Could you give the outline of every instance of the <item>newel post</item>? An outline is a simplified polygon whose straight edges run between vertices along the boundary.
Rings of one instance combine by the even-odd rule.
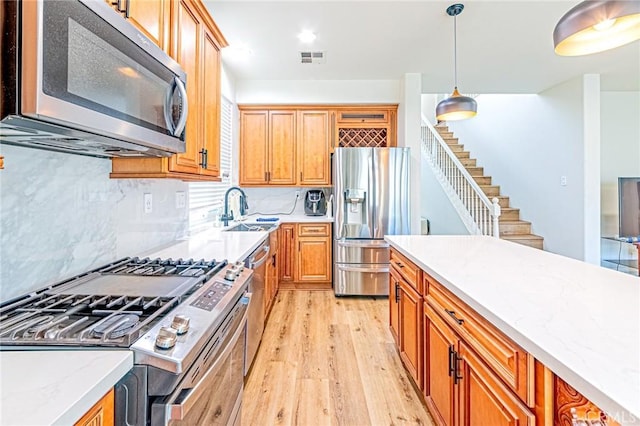
[[[499,204],[499,199],[495,196],[492,200],[493,209],[492,210],[493,233],[493,237],[499,238],[500,236],[499,225],[499,218],[501,214],[501,208]]]

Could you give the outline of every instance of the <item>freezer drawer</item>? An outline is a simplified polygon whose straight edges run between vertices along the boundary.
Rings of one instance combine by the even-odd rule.
[[[389,245],[383,240],[336,240],[334,246],[334,258],[336,263],[363,264],[374,264],[389,263],[390,255]]]
[[[359,295],[388,296],[389,276],[389,264],[379,264],[375,265],[369,264],[342,264],[336,263],[334,266],[334,292],[336,296],[351,295]]]

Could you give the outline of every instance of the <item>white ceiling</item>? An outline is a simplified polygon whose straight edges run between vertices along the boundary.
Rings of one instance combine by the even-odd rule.
[[[230,45],[245,43],[254,53],[245,61],[223,60],[237,80],[401,80],[406,73],[422,73],[423,93],[450,93],[453,87],[453,20],[444,10],[455,1],[446,0],[414,1],[272,1],[206,0],[205,4]],[[601,74],[601,90],[640,90],[640,41],[610,51],[583,57],[559,57],[553,51],[552,34],[556,21],[579,1],[466,0],[463,14],[458,16],[458,85],[462,93],[538,93],[548,88],[581,75],[591,73]],[[326,51],[326,64],[300,64],[299,54],[301,50]],[[304,45],[295,36],[303,29],[311,29],[318,37],[312,44]]]

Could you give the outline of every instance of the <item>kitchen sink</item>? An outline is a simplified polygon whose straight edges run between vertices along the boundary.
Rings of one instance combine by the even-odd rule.
[[[275,230],[278,226],[274,224],[269,224],[241,223],[223,231],[242,232],[262,231],[269,232]]]

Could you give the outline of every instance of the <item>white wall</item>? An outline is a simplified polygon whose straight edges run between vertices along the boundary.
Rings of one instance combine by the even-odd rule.
[[[430,225],[430,234],[437,235],[468,235],[469,233],[449,199],[441,184],[432,170],[425,156],[422,156],[421,163],[421,172],[422,172],[420,193],[421,207],[421,216],[429,221]]]
[[[618,234],[618,177],[625,177],[640,176],[640,92],[602,92],[601,98],[602,116],[601,130],[602,134],[601,153],[601,228],[603,236],[613,236]]]
[[[421,149],[420,134],[421,130],[420,126],[421,120],[421,75],[417,73],[407,73],[402,83],[402,101],[399,106],[398,113],[398,146],[410,147],[410,180],[409,184],[410,204],[410,230],[411,234],[420,234],[420,227],[421,195],[420,186],[422,181],[421,176]]]
[[[450,123],[450,127],[465,146],[484,168],[486,174],[493,177],[494,184],[501,186],[501,193],[510,197],[511,207],[521,208],[521,219],[533,222],[533,232],[544,237],[546,250],[578,259],[584,258],[584,203],[583,90],[583,79],[576,79],[559,85],[537,95],[482,95],[478,97],[478,115],[473,119]],[[560,186],[561,176],[566,176],[567,186]]]
[[[236,82],[236,100],[238,104],[328,104],[351,103],[399,103],[401,98],[399,80],[245,80]]]
[[[187,184],[181,181],[165,179],[110,179],[111,160],[4,145],[0,145],[1,152],[5,157],[5,169],[0,172],[0,298],[4,300],[34,290],[127,256],[135,256],[187,234],[187,208],[176,209],[176,191],[187,191]],[[145,214],[143,208],[143,193],[152,193],[153,213]]]

